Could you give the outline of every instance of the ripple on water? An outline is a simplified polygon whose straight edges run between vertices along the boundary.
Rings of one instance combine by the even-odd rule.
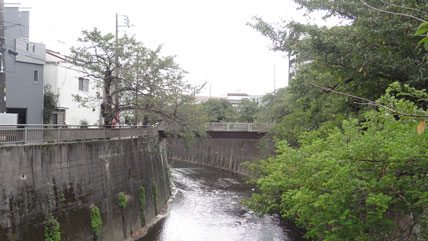
[[[239,201],[251,195],[251,187],[247,185],[235,174],[210,168],[202,167],[181,167],[172,169],[172,175],[177,191],[176,197],[170,204],[169,212],[164,220],[155,226],[141,241],[151,240],[172,241],[209,241],[213,240],[230,241],[268,241],[291,240],[287,234],[288,230],[283,226],[277,217],[269,216],[258,216],[252,211],[245,208]],[[292,241],[302,240],[299,238]]]

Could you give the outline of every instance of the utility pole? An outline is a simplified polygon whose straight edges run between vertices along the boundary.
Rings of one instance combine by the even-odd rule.
[[[118,43],[119,27],[130,27],[129,20],[128,16],[124,15],[120,15],[116,12],[115,27],[115,38],[116,48],[115,63],[115,67],[117,75],[116,79],[114,82],[114,88],[116,92],[115,97],[114,95],[115,108],[114,119],[115,117],[115,120],[119,113],[118,109],[120,104],[119,99],[119,93],[118,91],[120,87],[119,82],[118,84],[119,78],[119,63],[117,51]],[[119,25],[119,16],[125,17],[125,21],[126,25]],[[118,124],[119,120],[117,120]]]
[[[5,113],[6,111],[6,89],[5,58],[5,27],[4,14],[5,10],[4,5],[4,0],[0,0],[0,113]]]

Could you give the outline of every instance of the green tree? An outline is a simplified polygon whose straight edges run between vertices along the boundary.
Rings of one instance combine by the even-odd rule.
[[[256,121],[258,110],[259,112],[259,107],[257,103],[253,100],[243,99],[240,103],[239,102],[235,108],[237,114],[236,115],[236,119],[238,122],[247,123],[253,123]]]
[[[416,131],[420,118],[409,116],[395,116],[383,108],[365,113],[365,122],[359,122],[356,118],[343,121],[342,128],[331,128],[327,135],[320,130],[305,133],[299,140],[300,148],[291,148],[285,140],[277,145],[277,156],[251,166],[261,175],[257,182],[261,192],[246,202],[249,206],[261,212],[280,212],[283,217],[292,219],[300,226],[307,230],[306,236],[315,240],[410,240],[416,236],[425,237],[426,233],[416,231],[415,227],[419,226],[421,231],[427,229],[426,210],[428,206],[428,188],[426,180],[428,173],[427,152],[426,154],[428,132]],[[377,103],[392,106],[396,111],[407,114],[428,116],[426,110],[419,108],[414,102],[401,98],[405,95],[428,100],[427,93],[395,83]]]
[[[428,68],[427,55],[422,46],[417,46],[421,38],[413,36],[421,21],[402,14],[416,15],[420,18],[426,18],[426,5],[420,1],[394,1],[393,6],[387,1],[375,0],[361,1],[294,0],[302,7],[310,12],[317,11],[324,11],[326,19],[333,16],[346,20],[346,24],[329,28],[310,24],[304,24],[292,21],[285,22],[277,28],[257,17],[250,25],[272,40],[272,50],[290,53],[293,72],[286,95],[288,102],[286,115],[278,123],[285,126],[277,128],[288,130],[289,134],[281,134],[281,138],[285,138],[291,142],[296,142],[300,132],[317,129],[323,126],[340,126],[341,121],[350,116],[363,119],[363,113],[373,107],[361,104],[347,97],[335,95],[327,95],[319,89],[313,86],[311,82],[321,86],[374,100],[380,97],[392,82],[397,81],[411,85],[419,89],[424,89],[428,87]],[[381,11],[393,11],[402,15],[392,14]],[[297,123],[297,128],[293,127],[293,123]],[[367,5],[374,7],[370,9]]]
[[[201,104],[202,108],[207,116],[209,121],[214,122],[230,122],[235,121],[236,117],[236,113],[231,103],[229,102],[225,99],[209,99]]]
[[[173,56],[161,57],[161,47],[151,50],[135,39],[126,35],[121,37],[116,41],[111,33],[104,35],[95,28],[93,31],[83,31],[78,46],[72,48],[72,56],[76,65],[81,66],[85,74],[96,82],[96,86],[101,89],[102,93],[98,93],[93,97],[74,96],[75,100],[83,105],[96,102],[101,102],[101,113],[105,125],[111,125],[114,118],[119,114],[132,115],[135,123],[140,122],[151,124],[163,121],[169,129],[175,127],[174,132],[187,132],[198,131],[202,128],[204,120],[196,119],[198,109],[193,104],[192,93],[199,88],[189,85],[184,79],[186,73],[175,61]]]
[[[46,124],[51,124],[51,121],[52,115],[56,109],[57,107],[58,99],[58,95],[55,95],[51,90],[51,89],[50,85],[46,85],[44,89],[43,118],[43,123]]]

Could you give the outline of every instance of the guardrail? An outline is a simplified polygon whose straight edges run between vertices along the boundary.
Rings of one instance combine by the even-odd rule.
[[[265,132],[270,128],[272,127],[272,124],[262,123],[235,123],[212,122],[208,123],[208,130],[211,131],[218,131],[237,132]]]
[[[152,126],[116,126],[107,128],[103,126],[87,126],[65,125],[0,125],[0,145],[11,144],[21,144],[52,143],[57,143],[73,141],[79,141],[101,139],[114,139],[138,137],[144,136],[154,129]]]

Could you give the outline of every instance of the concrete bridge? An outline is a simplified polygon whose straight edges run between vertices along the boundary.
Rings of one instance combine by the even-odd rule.
[[[269,128],[272,127],[272,124],[260,123],[239,123],[217,122],[211,122],[207,124],[207,131],[208,137],[213,138],[239,139],[259,139],[263,137],[266,133]],[[159,132],[160,138],[167,138],[164,128],[160,128]]]

